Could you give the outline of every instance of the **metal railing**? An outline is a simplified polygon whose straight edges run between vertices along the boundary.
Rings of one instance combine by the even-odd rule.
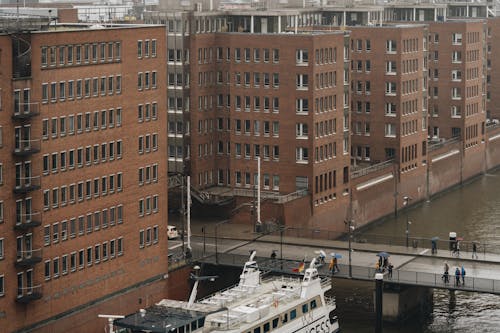
[[[22,140],[18,139],[19,140],[15,140],[15,145],[13,153],[17,155],[21,155],[29,153],[35,153],[40,151],[41,147],[41,139]]]
[[[38,249],[26,250],[17,251],[17,257],[16,257],[18,262],[27,261],[40,261],[42,257],[42,250],[43,249],[39,248]]]
[[[16,178],[15,186],[14,191],[16,193],[23,193],[38,189],[41,187],[41,177],[39,176],[33,176],[31,177],[20,177]]]
[[[428,141],[428,152],[431,152],[447,145],[449,145],[460,142],[461,141],[461,137],[459,136],[454,137],[449,139],[440,139],[440,141],[436,142],[431,141],[433,140]]]
[[[39,113],[39,103],[35,102],[31,102],[33,103],[20,103],[14,104],[13,117],[14,118],[26,118],[32,116],[38,115]]]
[[[395,161],[391,159],[380,163],[369,166],[368,167],[357,170],[351,172],[351,179],[357,178],[368,174],[374,172],[387,168],[392,167]]]
[[[399,284],[444,289],[462,290],[467,291],[500,294],[500,280],[466,276],[457,281],[453,270],[450,271],[449,280],[446,282],[442,273],[436,273],[422,272],[400,269],[393,269],[391,277],[387,270],[383,271],[385,283]],[[260,270],[275,273],[296,275],[302,273],[297,271],[300,261],[287,259],[274,259],[259,257],[255,257]],[[352,279],[368,281],[374,281],[376,273],[381,271],[371,267],[352,265]],[[249,256],[234,254],[224,253],[219,255],[219,263],[223,265],[242,267]],[[332,276],[336,278],[349,278],[348,273],[348,265],[343,264],[339,265],[340,271],[333,275],[329,269],[327,264],[318,267],[318,271],[321,276]],[[203,258],[203,262],[208,263],[215,263],[213,256]],[[308,267],[310,263],[306,262],[304,267]]]
[[[42,221],[42,214],[36,211],[29,214],[18,214],[16,217],[16,224],[15,226],[22,229],[23,226],[29,227],[36,226],[40,225]]]
[[[42,297],[43,291],[42,285],[36,285],[34,286],[18,286],[17,289],[16,301],[20,303],[28,303],[33,300],[39,299]]]

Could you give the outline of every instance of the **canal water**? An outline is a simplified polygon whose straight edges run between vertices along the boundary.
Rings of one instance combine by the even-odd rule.
[[[475,241],[488,244],[491,248],[500,248],[500,172],[498,171],[483,176],[470,183],[408,210],[408,217],[410,221],[410,237],[420,237],[431,238],[437,236],[442,240],[448,239],[450,231],[456,232],[459,237],[463,237],[464,242]],[[500,296],[457,291],[454,295],[445,290],[434,290],[433,306],[428,308],[425,314],[413,317],[403,323],[391,324],[384,324],[384,332],[426,332],[430,333],[453,332],[500,332]],[[361,284],[350,281],[336,282],[333,291],[336,297],[339,316],[343,332],[374,332],[375,321],[372,296],[374,283]],[[361,236],[367,239],[372,235],[387,235],[405,238],[406,224],[406,212],[397,217],[390,219],[363,230]]]

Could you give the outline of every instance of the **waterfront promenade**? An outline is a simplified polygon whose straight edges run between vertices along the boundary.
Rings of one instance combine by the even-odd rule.
[[[462,250],[459,257],[452,254],[448,247],[444,248],[449,242],[442,242],[437,254],[431,254],[430,243],[422,239],[418,243],[410,242],[412,246],[396,245],[397,240],[392,239],[392,244],[376,244],[363,239],[361,243],[351,242],[351,278],[359,280],[373,280],[377,258],[376,254],[383,251],[390,254],[389,260],[394,266],[392,277],[385,276],[386,282],[409,285],[415,285],[445,289],[456,289],[500,294],[500,254],[480,252],[477,259],[472,259],[472,252]],[[340,272],[334,275],[338,278],[349,278],[349,246],[348,241],[323,239],[320,231],[311,233],[304,238],[286,235],[295,233],[287,229],[282,238],[279,231],[266,235],[253,232],[252,225],[241,225],[226,223],[206,223],[194,222],[192,226],[192,243],[194,258],[204,258],[202,262],[213,262],[217,261],[221,264],[240,266],[245,260],[250,249],[257,249],[260,264],[263,269],[278,272],[292,273],[302,259],[309,261],[322,249],[328,254],[334,252],[343,256],[339,260]],[[456,286],[454,282],[454,269],[463,265],[466,270],[465,284]],[[450,281],[447,285],[441,278],[445,261],[450,265]],[[277,250],[277,259],[284,258],[283,262],[270,260],[269,255],[273,250]],[[326,265],[320,269],[320,273],[326,275],[331,274]],[[429,243],[429,247],[419,246]],[[214,254],[217,247],[217,255]]]

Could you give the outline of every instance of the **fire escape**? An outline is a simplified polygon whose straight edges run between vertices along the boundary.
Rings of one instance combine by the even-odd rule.
[[[35,174],[33,168],[33,161],[40,159],[35,156],[41,151],[41,138],[33,133],[32,121],[39,115],[39,103],[32,101],[31,96],[32,79],[31,74],[31,46],[28,34],[12,34],[13,66],[13,89],[12,93],[13,99],[12,122],[14,129],[14,143],[12,151],[15,173],[15,181],[13,192],[15,199],[16,211],[13,229],[16,234],[16,257],[14,262],[17,272],[17,288],[16,301],[25,304],[42,297],[42,285],[35,283],[41,276],[37,266],[42,260],[42,250],[38,243],[41,222],[41,212],[36,209],[37,203],[33,203],[33,193],[41,188],[41,179],[39,174]]]

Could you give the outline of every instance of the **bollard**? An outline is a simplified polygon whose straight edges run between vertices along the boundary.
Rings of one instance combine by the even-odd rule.
[[[375,302],[376,322],[375,333],[382,333],[382,311],[383,289],[383,274],[378,272],[375,276],[376,287],[375,294]]]

